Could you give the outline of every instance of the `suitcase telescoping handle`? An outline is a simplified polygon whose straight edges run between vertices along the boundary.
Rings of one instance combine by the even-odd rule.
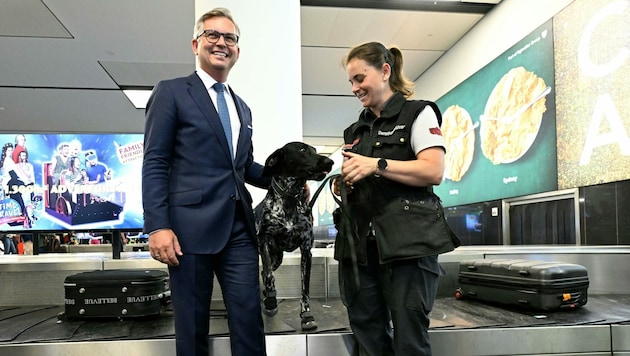
[[[518,273],[521,276],[529,276],[530,274],[530,272],[526,270],[519,270]],[[467,268],[468,271],[477,271],[477,267],[473,265],[468,265]]]

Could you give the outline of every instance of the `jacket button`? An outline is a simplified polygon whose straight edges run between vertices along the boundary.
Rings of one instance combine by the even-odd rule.
[[[231,201],[232,200],[236,200],[236,196],[237,195],[233,194],[231,195],[230,196]]]
[[[378,147],[379,147],[383,144],[379,141],[377,141],[376,143],[375,141],[375,146]]]
[[[405,138],[403,137],[401,137],[400,140],[401,143],[404,143],[405,142]]]

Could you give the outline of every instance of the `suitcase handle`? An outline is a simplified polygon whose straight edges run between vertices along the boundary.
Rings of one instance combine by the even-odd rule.
[[[529,276],[530,274],[530,272],[526,270],[519,270],[518,273],[521,276]],[[467,266],[468,271],[476,271],[477,269],[477,267],[473,265],[468,265],[470,266]]]
[[[164,306],[168,305],[171,301],[171,292],[172,291],[168,290],[161,293],[160,293],[159,297],[163,306]]]

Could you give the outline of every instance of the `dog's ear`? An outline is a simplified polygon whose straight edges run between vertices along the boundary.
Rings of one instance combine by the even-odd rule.
[[[284,156],[284,151],[282,147],[273,152],[267,159],[264,166],[263,175],[268,177],[273,176],[278,174],[281,166],[280,162],[281,162]]]

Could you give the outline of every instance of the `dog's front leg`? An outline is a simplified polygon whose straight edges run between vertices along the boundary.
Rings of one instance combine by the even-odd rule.
[[[261,276],[264,284],[263,297],[263,312],[268,316],[273,316],[277,313],[278,309],[275,285],[275,278],[273,274],[272,265],[269,249],[268,238],[264,236],[260,238],[260,251],[262,262],[262,269]]]
[[[301,307],[301,311],[300,315],[301,319],[301,326],[303,330],[311,330],[317,328],[317,324],[315,321],[310,309],[310,277],[312,261],[312,256],[310,248],[301,247],[301,274],[302,284]]]

